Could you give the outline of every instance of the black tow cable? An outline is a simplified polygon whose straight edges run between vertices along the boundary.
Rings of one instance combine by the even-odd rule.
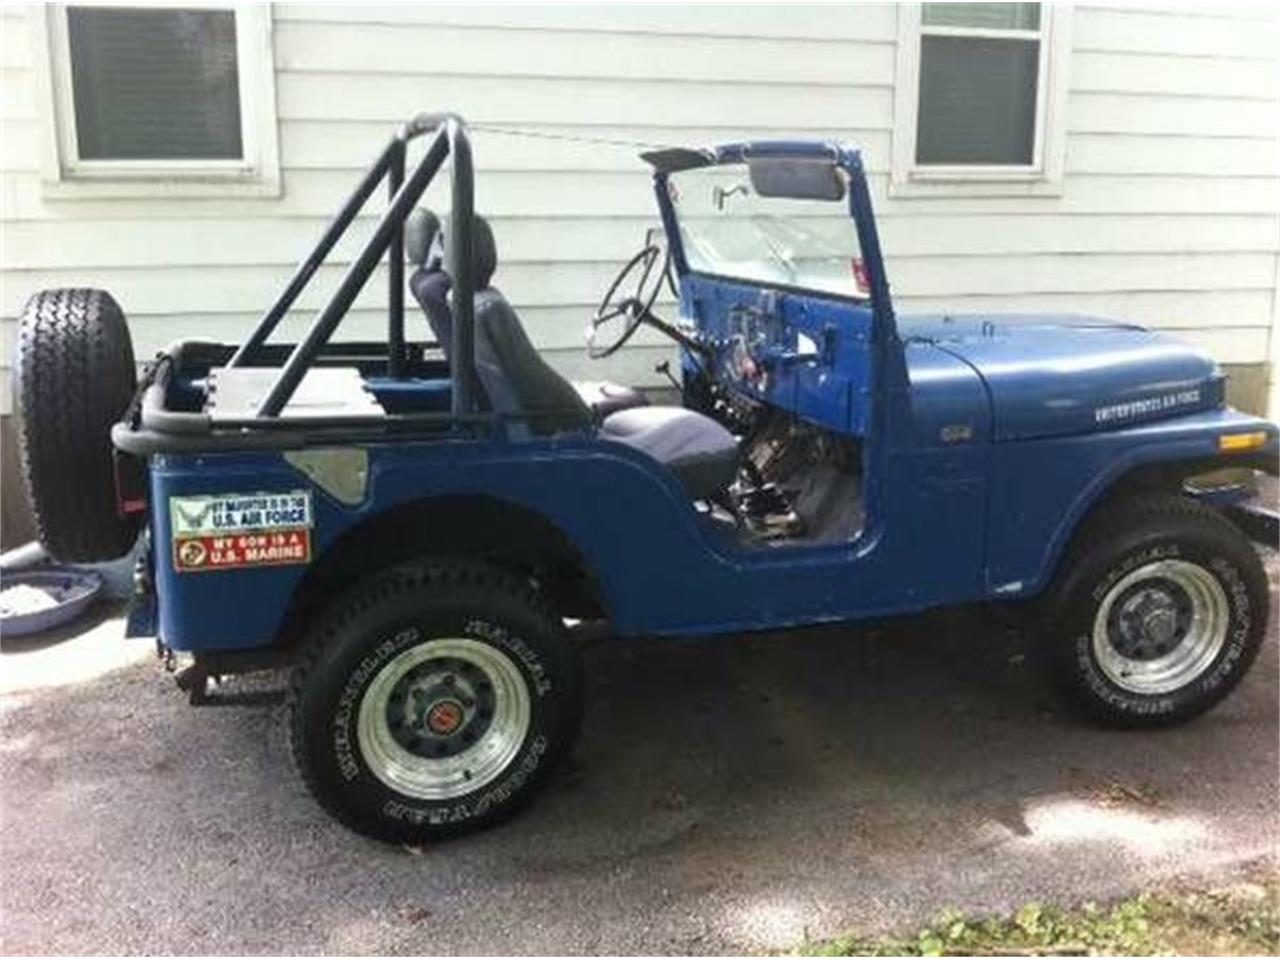
[[[651,150],[661,150],[680,149],[677,145],[619,138],[596,137],[557,133],[486,123],[468,123],[470,130],[510,136],[570,142],[598,145],[613,146]]]

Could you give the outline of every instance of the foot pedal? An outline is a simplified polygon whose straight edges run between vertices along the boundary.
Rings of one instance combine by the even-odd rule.
[[[778,539],[795,536],[803,532],[803,523],[792,507],[785,493],[771,482],[745,492],[739,498],[739,504],[753,533],[766,539]]]

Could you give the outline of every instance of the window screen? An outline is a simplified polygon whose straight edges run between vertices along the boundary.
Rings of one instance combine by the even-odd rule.
[[[1037,93],[1040,51],[1040,16],[1037,4],[924,4],[922,20],[916,162],[923,165],[1029,165],[1034,161]],[[998,35],[1004,31],[1020,31],[1004,38]],[[931,33],[930,27],[944,28]]]
[[[1039,5],[1034,3],[924,3],[922,13],[922,23],[928,26],[947,26],[991,29],[1038,30],[1040,16]]]
[[[79,158],[85,160],[239,159],[243,156],[234,12],[227,10],[138,9],[72,7],[67,10],[72,85]]]

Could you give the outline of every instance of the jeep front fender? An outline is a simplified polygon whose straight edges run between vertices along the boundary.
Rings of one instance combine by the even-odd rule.
[[[989,520],[987,534],[986,589],[991,598],[1018,598],[1036,596],[1051,579],[1064,548],[1083,518],[1134,471],[1161,465],[1184,465],[1184,476],[1228,466],[1249,466],[1276,472],[1280,446],[1276,425],[1229,408],[1184,416],[1113,431],[992,445]],[[1222,438],[1261,433],[1261,442],[1249,449],[1224,450]]]

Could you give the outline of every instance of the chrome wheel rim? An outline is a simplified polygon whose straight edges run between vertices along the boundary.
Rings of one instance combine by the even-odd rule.
[[[362,698],[357,720],[357,739],[363,759],[376,778],[395,791],[418,799],[445,800],[465,795],[494,781],[512,762],[525,741],[531,723],[531,701],[525,678],[510,657],[495,647],[466,637],[428,640],[399,654],[376,674]]]
[[[1183,560],[1169,559],[1150,563],[1131,572],[1110,588],[1096,612],[1092,634],[1092,651],[1099,667],[1109,681],[1125,691],[1143,695],[1162,695],[1181,689],[1199,678],[1217,658],[1226,643],[1231,612],[1225,590],[1215,576],[1202,566]]]

